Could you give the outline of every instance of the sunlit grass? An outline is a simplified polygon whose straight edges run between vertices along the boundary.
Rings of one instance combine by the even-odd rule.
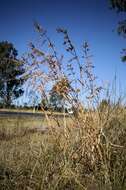
[[[89,52],[89,45],[85,41],[82,46],[82,56],[77,55],[77,52],[68,34],[67,30],[60,28],[56,30],[63,35],[63,43],[66,51],[69,55],[70,59],[62,64],[63,59],[56,51],[55,46],[49,38],[46,30],[35,22],[35,28],[40,36],[40,40],[39,44],[43,44],[43,40],[45,41],[44,46],[40,48],[32,43],[30,43],[30,51],[24,60],[27,65],[27,72],[25,77],[29,80],[30,88],[39,93],[41,98],[46,100],[47,105],[50,105],[50,94],[53,90],[53,95],[62,99],[61,104],[64,113],[55,116],[52,107],[49,112],[44,111],[44,106],[42,102],[41,108],[44,115],[41,119],[35,118],[3,118],[0,119],[0,190],[75,190],[126,190],[126,112],[123,104],[119,101],[113,103],[108,97],[104,104],[100,104],[102,86],[96,85],[96,78],[92,71],[94,67],[90,59],[92,57]],[[72,107],[73,115],[65,113],[65,105]]]
[[[126,132],[126,114],[124,110],[119,109],[111,110],[109,116],[100,113],[100,118],[98,111],[94,114],[88,113],[79,115],[79,123],[77,118],[73,118],[70,120],[65,119],[65,125],[63,117],[57,126],[55,121],[50,120],[52,127],[48,129],[45,133],[41,133],[41,131],[29,131],[34,128],[31,121],[30,127],[26,126],[26,121],[22,122],[17,120],[13,121],[9,120],[4,123],[4,119],[0,120],[6,125],[10,123],[10,128],[0,127],[0,133],[4,129],[5,134],[11,127],[11,132],[10,139],[4,138],[0,140],[0,189],[22,189],[40,189],[44,190],[49,189],[49,190],[54,189],[60,190],[69,189],[94,189],[107,190],[112,189],[125,190],[126,186],[125,175],[126,177],[126,142],[125,138]],[[21,132],[27,128],[27,133],[21,136]],[[42,122],[47,125],[46,120]],[[104,114],[108,112],[104,110]],[[21,130],[14,130],[18,128]],[[105,126],[105,122],[108,122]],[[11,134],[17,134],[14,136]]]

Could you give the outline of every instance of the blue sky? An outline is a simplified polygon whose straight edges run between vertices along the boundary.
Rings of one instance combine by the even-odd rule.
[[[95,72],[99,79],[103,81],[113,81],[115,71],[117,75],[117,79],[121,84],[123,90],[126,86],[126,65],[120,61],[120,55],[121,49],[126,47],[126,40],[119,36],[116,32],[116,28],[118,21],[124,18],[126,16],[123,14],[119,15],[113,10],[109,10],[109,0],[0,0],[0,41],[7,40],[13,43],[18,51],[20,56],[26,51],[28,43],[36,39],[36,35],[33,28],[33,21],[37,20],[43,26],[47,29],[50,36],[56,42],[57,46],[59,42],[59,37],[55,30],[59,26],[67,28],[72,39],[77,48],[81,48],[82,42],[85,40],[89,42],[92,54],[93,54],[93,62],[95,66]]]

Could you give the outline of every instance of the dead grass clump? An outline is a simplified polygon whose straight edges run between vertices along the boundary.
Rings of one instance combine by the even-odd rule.
[[[93,189],[108,190],[124,190],[126,187],[126,154],[125,143],[126,145],[125,136],[125,130],[123,117],[119,116],[114,120],[115,117],[109,119],[109,124],[101,130],[99,125],[100,121],[87,113],[87,115],[79,115],[81,122],[78,127],[78,119],[73,118],[73,124],[77,126],[72,128],[68,124],[66,119],[66,128],[55,128],[46,134],[42,134],[38,133],[30,134],[21,138],[16,138],[10,141],[1,141],[0,149],[1,153],[0,158],[0,189],[20,189],[18,190],[27,189],[62,189],[60,190],[69,189],[86,189],[90,190]],[[117,119],[122,125],[118,125]]]
[[[25,131],[19,129],[20,122],[16,124],[16,128],[11,131],[12,136],[16,134],[16,138],[7,141],[5,140],[6,128],[4,128],[5,132],[1,132],[2,139],[0,141],[0,189],[3,190],[7,189],[12,190],[69,190],[126,190],[126,121],[125,123],[126,114],[125,109],[121,109],[119,105],[113,106],[105,104],[100,109],[96,109],[96,100],[99,99],[101,87],[97,87],[95,83],[96,78],[92,72],[93,66],[90,59],[88,42],[83,43],[83,54],[80,60],[75,48],[70,39],[68,33],[65,29],[58,29],[57,32],[63,34],[64,41],[63,43],[67,52],[69,53],[69,60],[62,65],[63,57],[58,57],[55,47],[47,35],[46,31],[36,23],[36,28],[42,40],[43,51],[31,43],[30,46],[31,50],[26,61],[28,66],[27,71],[27,76],[31,81],[32,89],[40,92],[40,96],[48,102],[51,88],[61,97],[64,110],[62,117],[62,122],[55,118],[53,112],[50,111],[50,116],[45,112],[46,123],[48,130],[46,134],[41,134],[41,130],[37,130],[33,129]],[[72,107],[74,113],[67,118],[65,114],[65,105]],[[87,101],[88,108],[85,112],[83,102]],[[46,44],[47,50],[50,51],[46,53],[44,44]]]

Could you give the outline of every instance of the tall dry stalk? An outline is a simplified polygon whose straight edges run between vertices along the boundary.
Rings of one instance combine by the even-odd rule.
[[[58,33],[63,34],[63,44],[65,48],[66,53],[67,53],[65,58],[64,55],[59,56],[59,52],[57,52],[56,47],[49,37],[46,30],[41,27],[38,23],[35,23],[35,28],[39,35],[39,43],[35,45],[31,42],[29,46],[30,48],[30,52],[24,60],[27,66],[27,73],[26,77],[28,77],[30,82],[33,90],[38,92],[42,99],[46,99],[46,102],[49,103],[49,98],[51,89],[55,90],[59,95],[63,97],[64,101],[64,104],[66,104],[74,110],[78,110],[82,108],[86,102],[93,102],[94,98],[97,97],[101,90],[101,87],[97,87],[96,82],[96,78],[92,71],[94,67],[91,61],[91,56],[89,52],[89,46],[87,42],[84,43],[82,47],[82,55],[78,55],[77,51],[72,42],[68,34],[67,30],[60,28],[56,29]]]

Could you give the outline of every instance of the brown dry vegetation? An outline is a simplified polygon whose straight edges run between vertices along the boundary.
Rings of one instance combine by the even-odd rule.
[[[126,114],[124,110],[118,109],[115,110],[109,110],[109,118],[107,115],[107,109],[99,118],[99,113],[96,112],[94,118],[94,114],[88,113],[84,115],[80,114],[78,119],[74,118],[69,119],[65,119],[65,127],[62,120],[56,128],[56,123],[51,122],[53,128],[49,129],[44,135],[41,131],[36,131],[31,128],[26,128],[20,125],[19,121],[16,126],[11,128],[11,133],[7,131],[7,124],[5,121],[0,127],[0,180],[0,189],[18,190],[27,189],[29,190],[34,189],[38,190],[39,189],[52,189],[63,190],[68,189],[73,190],[84,189],[117,190],[126,190],[126,137]]]
[[[120,103],[104,106],[100,110],[96,104],[97,100],[100,99],[100,92],[102,88],[97,86],[95,82],[96,77],[92,73],[93,66],[90,60],[89,49],[87,42],[83,44],[83,55],[80,60],[66,30],[62,29],[58,29],[58,33],[62,33],[64,36],[64,44],[67,52],[69,53],[70,57],[66,65],[62,64],[63,57],[58,58],[55,47],[48,37],[46,31],[37,24],[36,23],[36,28],[39,33],[41,41],[41,45],[47,43],[47,51],[49,48],[49,52],[39,49],[34,45],[30,43],[31,51],[25,61],[27,64],[27,76],[29,79],[33,89],[41,94],[41,97],[46,99],[48,103],[49,89],[46,87],[52,87],[52,83],[58,86],[54,90],[63,97],[64,103],[69,103],[72,107],[75,113],[68,118],[64,113],[62,118],[56,118],[51,111],[50,118],[46,112],[44,121],[34,121],[29,122],[25,120],[6,121],[1,119],[0,124],[0,189],[3,190],[126,190],[126,111]],[[90,105],[86,112],[83,103],[86,101],[88,105]],[[48,130],[44,133],[41,129],[42,126],[47,126]],[[67,85],[66,82],[61,85],[61,81],[67,81]]]

